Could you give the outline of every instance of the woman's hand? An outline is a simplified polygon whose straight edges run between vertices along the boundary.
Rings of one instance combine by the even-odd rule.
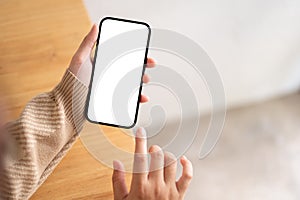
[[[98,34],[98,27],[97,25],[93,25],[90,31],[85,37],[73,57],[70,64],[69,69],[73,74],[77,76],[78,79],[86,85],[89,85],[92,69],[91,56],[92,52],[97,40]],[[155,66],[155,62],[152,58],[148,58],[146,67],[148,68],[152,68]],[[141,95],[141,103],[143,103],[148,102],[149,98],[145,95]],[[148,75],[146,73],[143,77],[143,81],[144,83],[148,83],[150,79]]]
[[[134,163],[133,170],[134,171],[130,190],[129,193],[125,181],[125,177],[123,164],[118,161],[114,161],[114,172],[112,177],[114,193],[114,200],[136,200],[140,199],[147,200],[182,200],[193,176],[193,170],[191,162],[184,156],[180,159],[180,162],[183,167],[183,171],[181,176],[177,182],[176,179],[176,173],[177,161],[173,154],[166,152],[164,154],[160,147],[156,146],[157,145],[150,147],[149,152],[151,156],[151,161],[149,166],[149,172],[147,172],[148,167],[148,163],[146,139],[145,129],[139,128],[136,135],[136,142]]]

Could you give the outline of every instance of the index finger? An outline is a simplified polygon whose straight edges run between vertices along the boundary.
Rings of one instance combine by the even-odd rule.
[[[136,133],[135,143],[136,141],[135,148],[134,160],[133,169],[133,173],[132,182],[135,183],[140,183],[147,180],[148,161],[147,146],[146,133],[144,129],[142,128],[138,128],[138,129]]]

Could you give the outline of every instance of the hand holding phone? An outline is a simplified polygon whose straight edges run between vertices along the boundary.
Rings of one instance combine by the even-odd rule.
[[[100,22],[96,51],[95,53],[93,67],[86,108],[86,117],[90,122],[125,128],[130,128],[134,126],[137,119],[139,104],[141,100],[141,96],[143,76],[147,60],[147,55],[150,36],[150,29],[149,25],[143,22],[107,17]]]

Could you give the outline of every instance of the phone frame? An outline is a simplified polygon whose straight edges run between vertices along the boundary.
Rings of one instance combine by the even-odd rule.
[[[93,123],[103,125],[121,128],[131,129],[130,128],[134,127],[137,121],[138,114],[140,101],[141,99],[141,95],[143,83],[143,77],[145,70],[147,62],[147,58],[150,40],[151,33],[151,29],[149,25],[148,24],[144,22],[126,19],[119,18],[113,17],[105,17],[100,21],[99,28],[98,37],[97,39],[96,46],[93,63],[92,64],[92,70],[90,82],[88,90],[84,114],[86,119],[90,122]],[[140,80],[139,91],[134,120],[132,125],[128,126],[124,126],[120,125],[94,121],[88,118],[88,110],[92,86],[94,75],[96,61],[98,50],[98,48],[102,25],[105,20],[115,20],[119,21],[132,23],[141,24],[147,27],[148,31],[147,41],[145,49],[145,53],[143,66],[142,73]]]

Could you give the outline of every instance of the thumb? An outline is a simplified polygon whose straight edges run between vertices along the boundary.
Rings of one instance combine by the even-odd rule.
[[[87,59],[90,59],[90,55],[93,48],[97,40],[98,33],[98,29],[97,25],[94,24],[89,32],[85,37],[73,57],[70,64],[70,70],[76,75],[79,68]]]
[[[114,170],[112,178],[114,195],[114,199],[117,200],[121,200],[125,197],[127,196],[128,192],[125,180],[124,166],[123,165],[120,161],[116,161],[116,159],[113,163]]]
[[[80,56],[78,57],[83,57],[90,56],[91,50],[92,50],[97,39],[98,33],[98,29],[97,25],[94,24],[89,32],[85,37],[79,47],[75,55]]]

